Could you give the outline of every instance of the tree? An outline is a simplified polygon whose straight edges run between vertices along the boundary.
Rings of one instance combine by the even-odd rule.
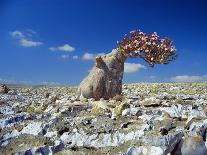
[[[143,32],[139,30],[135,30],[124,36],[124,37],[121,41],[117,43],[117,47],[110,53],[103,56],[97,56],[95,60],[95,64],[89,74],[80,84],[78,91],[78,96],[86,98],[95,98],[97,101],[101,98],[108,99],[122,93],[122,81],[124,69],[124,63],[128,57],[135,58],[139,57],[143,59],[152,67],[156,64],[167,64],[171,61],[177,58],[175,46],[172,45],[172,40],[168,38],[161,39],[156,32],[149,34]]]

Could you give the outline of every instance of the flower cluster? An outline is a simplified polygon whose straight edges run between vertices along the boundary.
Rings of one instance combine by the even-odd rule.
[[[172,40],[168,39],[170,38],[161,39],[156,32],[155,32],[150,35],[139,30],[135,30],[137,31],[132,31],[127,35],[124,36],[123,40],[119,43],[117,48],[121,51],[122,51],[129,56],[133,58],[140,57],[144,59],[145,61],[149,63],[152,68],[155,64],[167,64],[171,61],[176,59],[177,55],[175,54],[176,50],[174,46],[172,46]]]

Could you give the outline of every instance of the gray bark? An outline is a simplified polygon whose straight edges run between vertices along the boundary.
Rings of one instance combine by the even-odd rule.
[[[79,87],[78,89],[78,93],[79,97],[89,98],[93,98],[97,100],[101,98],[108,99],[113,97],[118,94],[122,94],[122,82],[124,70],[124,63],[127,58],[128,57],[121,52],[116,49],[115,48],[112,52],[104,56],[100,56],[96,57],[95,64],[94,66],[87,77],[81,82]]]

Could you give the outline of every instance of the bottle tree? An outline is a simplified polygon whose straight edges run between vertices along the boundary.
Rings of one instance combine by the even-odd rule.
[[[152,68],[156,64],[167,64],[171,61],[177,58],[175,46],[172,45],[172,40],[168,38],[161,39],[156,32],[149,34],[143,32],[139,30],[135,30],[124,36],[124,37],[121,41],[117,43],[117,47],[110,53],[103,56],[97,56],[95,60],[95,64],[89,74],[80,84],[78,90],[78,94],[82,99],[82,97],[87,98],[93,98],[97,100],[101,98],[108,99],[122,93],[122,82],[124,70],[124,63],[128,57],[131,58],[135,58],[139,57],[146,61]]]

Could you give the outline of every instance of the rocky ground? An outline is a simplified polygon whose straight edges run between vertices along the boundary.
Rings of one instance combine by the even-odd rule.
[[[123,85],[123,95],[117,96],[110,100],[105,100],[95,101],[92,99],[86,99],[78,100],[75,94],[77,88],[69,87],[57,87],[17,88],[8,90],[5,93],[3,86],[0,90],[0,155],[6,155],[13,154],[17,155],[26,154],[44,154],[87,155],[97,155],[101,154],[118,155],[165,155],[169,154],[174,155],[191,155],[205,155],[206,148],[207,110],[207,83],[202,83],[174,84],[170,83],[162,84],[127,84]]]

